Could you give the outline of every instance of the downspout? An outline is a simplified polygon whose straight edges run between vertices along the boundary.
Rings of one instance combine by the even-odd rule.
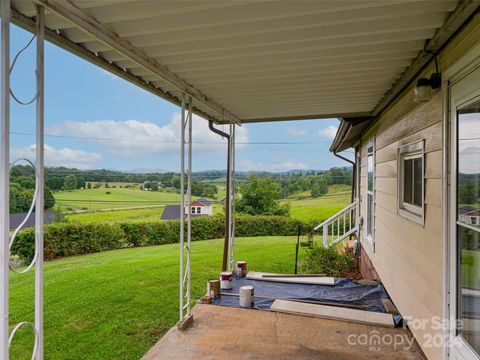
[[[228,253],[229,242],[228,233],[230,213],[230,196],[227,195],[230,194],[230,156],[227,156],[226,186],[225,209],[225,236],[223,253],[222,266],[222,271],[227,271]],[[227,148],[230,149],[230,135],[214,127],[213,121],[209,121],[209,129],[213,132],[227,139],[228,143]]]
[[[351,160],[340,155],[337,152],[333,151],[333,155],[351,164],[352,164],[353,169],[352,170],[352,184],[351,199],[351,203],[353,203],[355,199],[356,179],[356,175],[355,177],[356,171],[356,162],[352,161]]]

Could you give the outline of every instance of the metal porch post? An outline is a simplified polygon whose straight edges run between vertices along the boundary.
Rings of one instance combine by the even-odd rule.
[[[186,115],[186,96],[182,93],[181,106],[182,104],[181,117],[181,161],[180,186],[181,194],[180,217],[180,309],[179,328],[182,330],[188,327],[193,319],[190,313],[191,281],[191,200],[192,178],[192,97],[189,95],[188,112]],[[188,202],[187,208],[185,205],[185,146],[186,142],[185,133],[187,125],[188,127],[187,171],[187,194],[186,198]],[[185,209],[187,209],[187,241],[185,246]],[[186,265],[185,262],[185,248],[187,252]]]
[[[230,270],[233,271],[235,267],[235,203],[235,186],[234,182],[235,160],[235,133],[236,129],[234,124],[230,121],[230,135],[231,139],[230,144],[230,161],[231,166],[230,173],[230,193],[229,197],[230,201],[229,222],[229,246],[230,250],[229,254],[230,258]]]
[[[10,14],[10,0],[2,0],[0,3],[1,30],[0,74],[0,137],[0,205],[1,209],[0,214],[0,226],[2,239],[0,247],[0,322],[0,358],[8,360],[9,327],[8,310],[9,245],[8,238],[9,240],[9,136],[10,120],[9,93],[10,89],[9,82],[10,52],[9,36]]]
[[[192,98],[190,95],[189,99],[188,110],[187,122],[188,120],[188,174],[187,195],[188,207],[187,230],[187,265],[186,272],[187,276],[186,299],[186,315],[190,317],[190,297],[191,271],[191,239],[192,215],[192,208],[191,204],[192,196],[191,191],[192,193]]]
[[[231,176],[231,159],[230,155],[231,149],[231,132],[228,136],[227,149],[227,160],[226,183],[225,208],[226,213],[225,216],[225,234],[223,254],[222,265],[222,271],[227,271],[229,267],[229,256],[230,234],[230,215],[231,205],[230,201],[231,185],[230,174]],[[222,123],[224,119],[222,112]]]
[[[37,346],[36,360],[43,360],[43,354],[43,277],[44,243],[43,233],[44,221],[44,38],[45,34],[44,23],[44,8],[37,5],[36,8],[37,12],[36,43],[37,89],[36,112],[36,161],[38,181],[38,191],[35,206],[35,229],[37,237],[37,247],[38,255],[35,266],[35,318],[34,325],[38,338]]]
[[[184,276],[184,231],[185,209],[184,177],[185,167],[185,94],[182,93],[181,106],[181,114],[180,137],[180,190],[181,194],[180,205],[180,275],[179,282],[180,288],[179,301],[180,309],[179,307],[180,314],[179,318],[180,322],[183,322],[184,316],[184,284],[183,280]]]

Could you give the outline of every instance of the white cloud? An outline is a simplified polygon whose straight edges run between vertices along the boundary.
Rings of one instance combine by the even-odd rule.
[[[89,152],[81,150],[73,149],[67,147],[59,149],[56,149],[46,144],[44,145],[45,157],[45,164],[48,166],[60,166],[71,167],[81,169],[89,169],[94,167],[96,163],[100,161],[103,157],[99,154],[94,152]],[[26,147],[20,148],[13,148],[11,152],[11,161],[14,161],[19,158],[26,158],[32,161],[35,161],[35,155],[36,145],[33,144]]]
[[[299,162],[293,159],[286,159],[288,160],[271,163],[254,162],[249,160],[241,160],[236,168],[240,171],[285,171],[297,169],[304,170],[308,169],[308,167],[305,163]]]
[[[338,129],[337,127],[333,125],[329,125],[329,126],[319,131],[319,135],[323,137],[325,137],[329,139],[334,139]]]
[[[101,120],[85,122],[68,120],[55,125],[47,129],[48,134],[57,135],[67,135],[89,138],[97,143],[106,151],[116,156],[128,158],[135,158],[140,156],[156,154],[169,154],[178,153],[180,149],[180,128],[181,117],[180,113],[175,113],[168,124],[163,126],[147,121],[129,120],[125,121]],[[194,115],[192,124],[193,140],[193,153],[226,153],[226,140],[210,131],[206,120]],[[236,128],[236,143],[243,143],[248,142],[248,132],[245,126]],[[218,126],[216,127],[228,133],[228,126]],[[245,144],[238,144],[237,149],[245,146]]]
[[[307,131],[305,129],[301,129],[294,127],[288,127],[287,130],[288,134],[292,136],[301,137],[305,136],[307,135]]]

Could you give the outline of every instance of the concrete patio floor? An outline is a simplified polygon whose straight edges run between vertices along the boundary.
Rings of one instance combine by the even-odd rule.
[[[179,331],[176,326],[169,330],[143,358],[143,360],[174,359],[309,359],[323,360],[388,359],[424,359],[417,344],[413,340],[407,330],[399,328],[388,328],[331,320],[264,311],[197,304],[193,309],[194,321],[193,325],[185,331]],[[385,340],[383,344],[374,343],[376,338]],[[411,347],[405,351],[408,341],[413,342]],[[393,339],[402,343],[395,347]]]

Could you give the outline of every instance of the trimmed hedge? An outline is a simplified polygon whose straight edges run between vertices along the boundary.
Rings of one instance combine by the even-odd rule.
[[[61,257],[72,256],[128,247],[137,247],[175,243],[179,242],[180,223],[179,220],[165,221],[138,223],[89,223],[85,224],[75,223],[58,223],[44,226],[44,256],[46,260],[50,260]],[[303,234],[312,229],[318,223],[306,223],[286,217],[272,216],[240,216],[236,215],[235,236],[240,237],[271,236],[288,236],[297,234],[298,226],[301,225]],[[220,216],[213,216],[209,217],[199,217],[192,219],[192,241],[220,238],[224,237],[224,218]],[[33,256],[35,239],[33,227],[22,231],[18,234],[11,251],[13,255],[17,255],[26,263],[30,262]]]

